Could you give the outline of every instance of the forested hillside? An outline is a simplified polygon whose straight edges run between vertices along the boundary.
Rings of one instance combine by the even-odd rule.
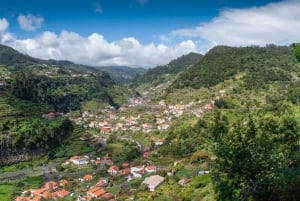
[[[287,47],[271,45],[264,47],[253,46],[247,47],[236,47],[218,46],[209,51],[199,62],[181,74],[174,82],[171,88],[176,88],[191,87],[195,88],[206,87],[210,87],[231,78],[238,73],[243,73],[243,78],[245,87],[250,88],[256,88],[267,87],[268,84],[277,81],[289,81],[292,79],[291,72],[295,70],[296,59],[294,55],[292,47]]]
[[[149,83],[155,86],[161,83],[163,83],[171,80],[179,73],[190,67],[192,65],[196,63],[202,56],[201,54],[195,53],[189,53],[189,54],[181,56],[176,59],[171,61],[168,65],[158,66],[152,69],[147,70],[146,72],[136,77],[133,81],[133,86],[137,86],[144,83]]]
[[[210,102],[214,108],[211,113],[204,115],[196,122],[181,122],[170,130],[167,137],[168,145],[163,146],[160,151],[175,156],[189,157],[193,163],[200,162],[209,164],[212,172],[211,176],[217,200],[226,200],[287,201],[300,199],[300,181],[299,177],[300,163],[300,108],[300,70],[298,45],[283,47],[272,45],[265,47],[231,47],[221,46],[211,49],[198,63],[182,73],[169,89],[165,98],[170,101],[185,94],[189,95],[189,101]]]
[[[125,92],[118,86],[115,83],[107,73],[92,68],[74,64],[72,62],[51,60],[47,61],[36,59],[19,53],[11,48],[0,45],[0,107],[0,164],[5,163],[10,163],[32,159],[49,153],[65,139],[72,136],[74,124],[62,115],[71,111],[80,111],[83,104],[92,101],[100,105],[108,105],[118,108],[125,99]]]

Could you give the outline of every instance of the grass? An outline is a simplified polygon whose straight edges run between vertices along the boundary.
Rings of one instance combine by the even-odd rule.
[[[39,188],[44,184],[45,180],[44,176],[37,176],[33,177],[29,177],[27,178],[23,181],[25,185],[26,186],[27,186],[31,188]]]
[[[69,137],[68,137],[63,141],[61,146],[54,151],[55,155],[56,158],[60,158],[69,157],[75,155],[79,155],[85,153],[90,152],[94,150],[94,147],[92,146],[88,143],[84,141],[80,140],[80,138],[84,132],[83,129],[78,126],[75,125],[74,131],[71,133]]]
[[[13,194],[15,187],[13,184],[6,183],[8,184],[0,184],[0,201],[6,201],[13,200]]]
[[[20,162],[15,164],[2,166],[1,169],[0,173],[11,172],[18,171],[18,170],[34,168],[34,167],[41,166],[47,162],[47,161],[46,157],[42,157],[38,159],[35,159],[31,161]]]

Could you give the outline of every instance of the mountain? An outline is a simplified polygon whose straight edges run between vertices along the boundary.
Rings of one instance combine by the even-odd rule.
[[[95,72],[99,72],[100,71],[95,68],[79,64],[74,64],[73,62],[67,61],[59,61],[51,59],[47,60],[44,60],[36,58],[31,57],[23,54],[10,47],[3,45],[0,44],[0,64],[7,66],[11,66],[10,70],[14,71],[15,70],[19,70],[23,68],[28,68],[28,66],[32,66],[33,65],[38,66],[42,65],[57,66],[65,68],[81,73]]]
[[[89,111],[89,108],[85,105],[93,105],[94,108],[103,108],[106,106],[111,106],[118,108],[123,102],[128,93],[114,82],[111,78],[108,73],[86,66],[78,65],[68,61],[42,60],[30,57],[20,53],[9,47],[1,45],[0,48],[0,165],[33,159],[50,153],[62,143],[74,138],[73,130],[75,125],[69,120],[65,118],[63,113],[78,112],[82,110]],[[91,150],[90,145],[82,142],[78,142],[80,135],[83,133],[77,129],[76,140],[71,140],[71,144],[76,141],[80,145],[77,150],[82,151]]]
[[[98,67],[97,69],[108,73],[115,82],[122,85],[126,84],[133,80],[136,76],[146,71],[146,69],[142,68],[135,68],[124,66],[107,66],[103,67]]]
[[[150,83],[154,85],[158,85],[158,84],[166,82],[171,79],[173,78],[179,73],[188,68],[192,65],[196,63],[202,56],[201,54],[195,53],[190,53],[186,55],[184,55],[176,59],[171,61],[168,65],[158,66],[152,69],[147,70],[146,72],[142,74],[137,76],[133,81],[132,86],[137,86],[144,83]]]
[[[296,65],[297,61],[292,46],[282,46],[268,45],[265,47],[252,46],[248,47],[239,47],[217,46],[212,49],[197,63],[190,68],[181,73],[173,83],[170,88],[178,88],[191,87],[195,88],[206,87],[211,87],[228,79],[232,78],[239,73],[241,74],[245,86],[249,88],[265,87],[270,83],[277,81],[288,81],[292,79],[291,71],[296,71]]]

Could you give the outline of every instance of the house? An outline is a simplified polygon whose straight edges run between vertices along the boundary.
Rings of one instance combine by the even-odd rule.
[[[72,156],[70,159],[71,162],[76,165],[84,165],[89,163],[89,159],[88,157],[76,156]]]
[[[184,178],[178,181],[179,186],[180,185],[183,186],[192,181],[190,180],[192,179]]]
[[[207,104],[203,107],[205,111],[206,110],[211,110],[212,109],[212,105],[211,104]]]
[[[105,193],[105,194],[101,196],[101,200],[107,200],[108,201],[114,198],[114,195],[111,193]]]
[[[93,178],[93,176],[88,174],[89,175],[85,175],[83,179],[87,181],[91,181]]]
[[[59,186],[63,187],[69,184],[70,183],[66,180],[60,180],[59,182]]]
[[[159,124],[157,127],[157,128],[159,131],[163,131],[168,129],[170,125],[168,124],[162,123],[164,124]]]
[[[146,172],[148,173],[152,173],[157,171],[157,167],[153,165],[149,166],[148,165],[145,169]]]
[[[35,195],[44,196],[45,193],[49,191],[49,189],[47,188],[43,188],[39,189],[31,189],[29,190],[32,195]]]
[[[142,183],[143,184],[145,184],[146,185],[148,190],[151,191],[156,191],[154,190],[158,187],[164,182],[165,178],[161,176],[157,175],[153,175],[151,176],[146,178]]]
[[[123,169],[119,171],[119,175],[127,175],[131,174],[131,172],[130,168],[127,168]]]
[[[103,187],[107,186],[108,182],[108,179],[104,178],[103,178],[99,180],[96,185],[98,187]]]
[[[197,172],[198,176],[201,176],[205,174],[209,174],[209,171],[204,171],[200,170],[199,172],[198,170],[198,174]]]
[[[99,187],[93,187],[87,191],[87,196],[91,197],[92,198],[99,198],[106,193],[106,191]]]
[[[142,130],[144,133],[148,133],[152,131],[152,124],[148,123],[143,123],[142,126]]]
[[[101,128],[100,133],[102,134],[106,134],[111,132],[112,130],[113,129],[109,126],[104,126],[106,127]]]
[[[111,166],[108,170],[107,172],[113,176],[116,176],[117,175],[119,171],[119,167],[114,165],[115,166]]]
[[[15,201],[42,201],[42,197],[37,195],[35,196],[20,196],[16,197]]]
[[[62,198],[67,196],[70,195],[70,192],[66,190],[61,189],[61,190],[56,191],[56,193],[57,197],[58,197]]]
[[[144,170],[145,166],[143,165],[138,165],[140,166],[131,167],[130,169],[131,173],[136,172],[138,172]]]
[[[110,157],[107,155],[105,156],[101,159],[100,160],[96,160],[95,163],[96,165],[103,166],[108,165],[109,166],[113,165],[113,161],[112,161],[111,157]]]
[[[59,187],[57,182],[53,181],[48,181],[50,182],[46,182],[44,186],[45,189],[50,190],[55,190],[59,188],[57,187]]]

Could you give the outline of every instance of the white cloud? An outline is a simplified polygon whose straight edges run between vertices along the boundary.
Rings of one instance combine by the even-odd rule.
[[[0,34],[4,33],[8,28],[9,24],[5,18],[1,19],[0,17]]]
[[[39,28],[40,28],[44,20],[42,17],[38,17],[31,14],[27,14],[29,15],[19,15],[17,20],[21,28],[26,31],[34,31]]]
[[[288,44],[294,42],[299,42],[300,38],[300,0],[288,0],[280,2],[268,4],[264,6],[245,9],[224,9],[220,14],[220,15],[214,18],[209,23],[203,23],[199,26],[194,28],[175,30],[170,34],[174,37],[185,37],[204,40],[212,45],[220,44],[221,45],[244,46],[249,45],[264,45],[269,43],[282,44]]]
[[[186,54],[192,51],[196,51],[196,46],[193,41],[187,40],[177,44],[168,46],[161,44],[156,45],[152,43],[151,44],[143,45],[136,39],[132,37],[124,38],[120,40],[109,42],[101,35],[94,33],[87,37],[84,37],[76,33],[67,31],[63,31],[58,35],[52,32],[44,32],[40,35],[34,38],[24,39],[23,40],[17,39],[13,34],[7,34],[7,36],[2,38],[1,43],[8,45],[24,53],[34,57],[46,59],[69,60],[78,63],[94,66],[117,65],[121,65],[145,67],[151,67],[167,63],[171,60],[183,54]]]

